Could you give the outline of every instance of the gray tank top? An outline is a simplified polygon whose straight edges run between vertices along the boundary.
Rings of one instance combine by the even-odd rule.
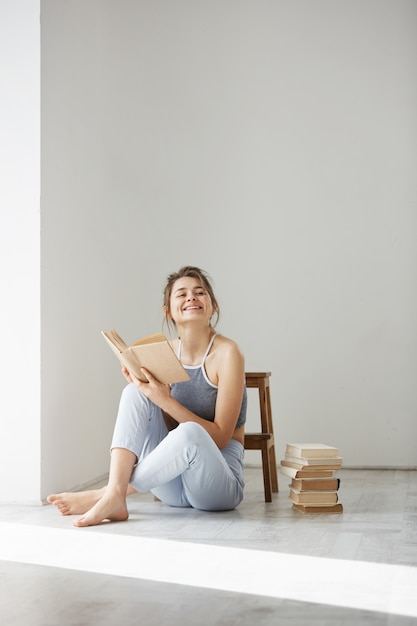
[[[177,383],[171,385],[171,394],[178,402],[203,419],[214,422],[215,409],[218,387],[209,381],[205,369],[205,360],[211,348],[216,335],[216,333],[210,341],[205,353],[201,364],[196,366],[184,366],[190,377],[189,381]],[[246,422],[247,400],[247,393],[245,385],[243,394],[241,407],[238,419],[236,424],[236,428],[240,427]],[[179,340],[178,353],[177,355],[180,360],[181,352],[181,340]]]

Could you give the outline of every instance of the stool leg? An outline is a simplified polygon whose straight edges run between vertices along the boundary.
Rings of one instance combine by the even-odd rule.
[[[262,449],[262,458],[263,474],[264,486],[265,498],[265,502],[272,502],[271,481],[271,475],[269,458],[269,454],[267,449]]]
[[[275,446],[271,446],[269,450],[269,461],[271,473],[271,477],[272,491],[276,494],[279,490],[278,479],[276,459],[275,450]]]

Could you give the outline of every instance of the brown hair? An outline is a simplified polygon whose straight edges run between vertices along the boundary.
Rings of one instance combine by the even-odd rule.
[[[179,279],[186,277],[190,277],[198,279],[209,295],[213,306],[213,310],[217,317],[213,326],[214,326],[218,323],[220,315],[220,309],[211,284],[211,279],[206,271],[194,266],[182,266],[178,272],[171,273],[167,278],[166,285],[163,294],[163,304],[165,308],[165,320],[169,326],[171,323],[175,328],[175,322],[168,317],[168,314],[170,310],[170,299],[174,283]]]

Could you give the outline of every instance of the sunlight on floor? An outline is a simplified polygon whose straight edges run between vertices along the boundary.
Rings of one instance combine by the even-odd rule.
[[[66,530],[0,522],[0,560],[48,566],[176,584],[309,602],[417,617],[417,568],[379,563],[330,559],[184,542],[116,535],[95,528]]]

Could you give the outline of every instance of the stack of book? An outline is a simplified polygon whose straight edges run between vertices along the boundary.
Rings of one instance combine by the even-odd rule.
[[[335,476],[335,472],[342,467],[342,459],[339,455],[338,448],[325,444],[307,443],[292,443],[286,445],[285,458],[281,460],[281,473],[291,478],[289,497],[295,510],[305,514],[334,513],[343,513],[343,507],[337,494],[340,486],[340,479]]]

